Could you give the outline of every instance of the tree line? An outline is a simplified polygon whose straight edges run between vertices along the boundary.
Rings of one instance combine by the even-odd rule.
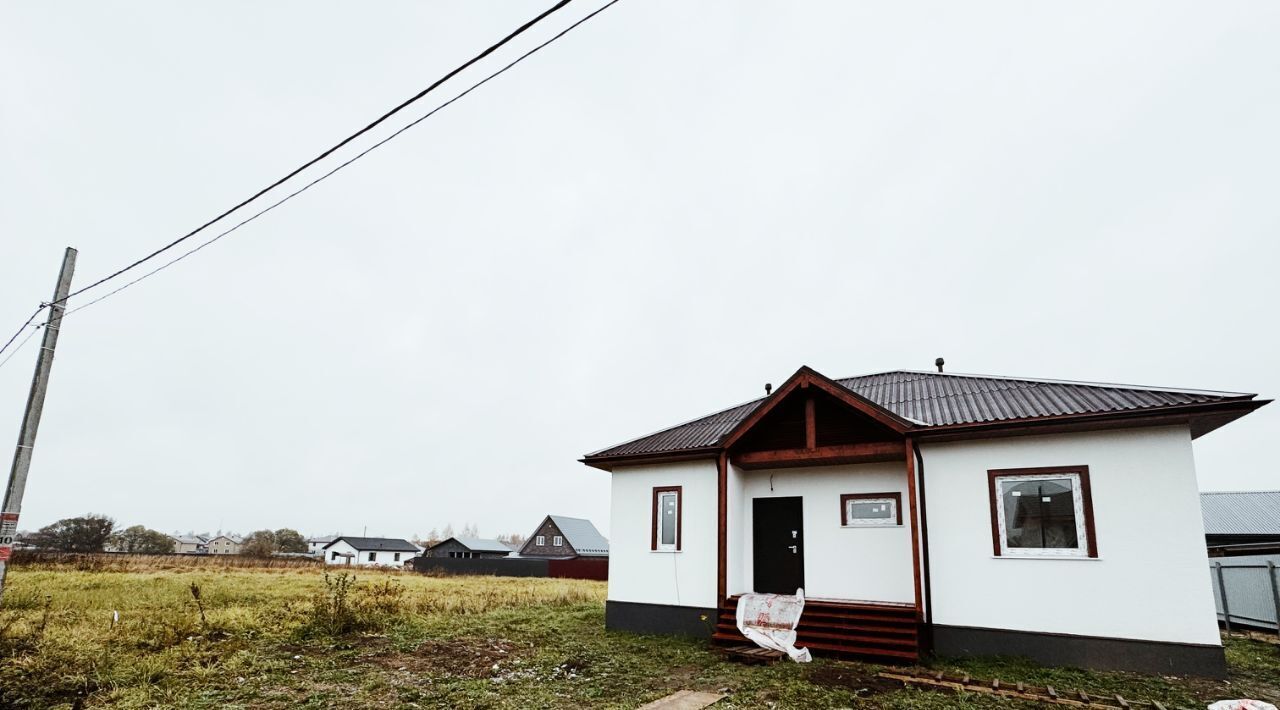
[[[113,519],[104,515],[90,514],[60,520],[36,531],[19,535],[21,541],[41,549],[83,553],[102,552],[108,549],[119,552],[145,554],[161,554],[174,552],[174,539],[167,534],[139,525],[118,529]],[[309,550],[305,538],[297,531],[288,527],[275,530],[258,530],[244,537],[238,552],[243,555],[266,557],[279,553],[305,553]]]
[[[453,537],[472,538],[481,538],[477,525],[473,523],[464,524],[461,531],[455,533],[453,526],[450,522],[442,529],[432,528],[426,536],[414,535],[411,541],[423,548],[428,547]],[[519,533],[498,534],[494,539],[504,543],[514,548],[519,548],[527,540],[527,536]]]

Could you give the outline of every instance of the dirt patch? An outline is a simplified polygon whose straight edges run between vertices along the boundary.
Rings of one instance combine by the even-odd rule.
[[[878,677],[875,672],[857,666],[832,663],[813,667],[807,678],[811,683],[821,686],[848,689],[860,696],[869,696],[901,690],[904,686],[900,682]]]
[[[384,652],[368,655],[362,660],[389,670],[467,678],[492,677],[520,660],[514,656],[515,645],[505,639],[459,639],[447,641],[425,641],[410,652]]]

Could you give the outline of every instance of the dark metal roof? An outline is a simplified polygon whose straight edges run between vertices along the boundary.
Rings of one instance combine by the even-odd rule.
[[[1129,385],[900,370],[835,380],[842,386],[921,429],[953,425],[976,424],[1055,417],[1159,410],[1175,406],[1253,400],[1254,394],[1147,387]],[[766,400],[762,398],[587,455],[586,459],[648,455],[716,448],[725,435]]]
[[[1241,492],[1207,492],[1201,494],[1202,513],[1206,535],[1280,535],[1280,491],[1245,491]]]
[[[374,538],[345,536],[339,536],[325,546],[325,550],[340,541],[344,541],[352,547],[361,551],[395,551],[418,552],[419,548],[409,541],[402,539]]]

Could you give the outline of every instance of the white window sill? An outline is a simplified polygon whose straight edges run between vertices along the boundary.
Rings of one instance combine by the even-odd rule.
[[[650,550],[651,553],[664,554],[673,554],[682,552],[682,550],[672,549],[659,549],[655,550]]]
[[[998,560],[1036,560],[1040,561],[1044,560],[1053,561],[1100,561],[1104,558],[1098,557],[1077,556],[1031,555],[992,555],[991,558]]]
[[[866,524],[860,525],[856,524],[852,525],[844,525],[838,526],[842,529],[870,529],[887,528],[892,529],[905,527],[905,524],[892,523],[894,524]]]

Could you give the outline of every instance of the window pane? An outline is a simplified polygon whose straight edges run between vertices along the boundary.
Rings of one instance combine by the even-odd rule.
[[[894,518],[895,516],[891,503],[887,501],[868,501],[850,500],[848,518],[852,520],[857,519],[867,519],[878,520]]]
[[[677,510],[677,496],[673,493],[662,493],[660,497],[660,545],[676,545]]]
[[[1005,540],[1007,548],[1079,548],[1074,498],[1071,479],[1047,479],[1029,481],[1005,482],[1002,487],[1005,522]]]

